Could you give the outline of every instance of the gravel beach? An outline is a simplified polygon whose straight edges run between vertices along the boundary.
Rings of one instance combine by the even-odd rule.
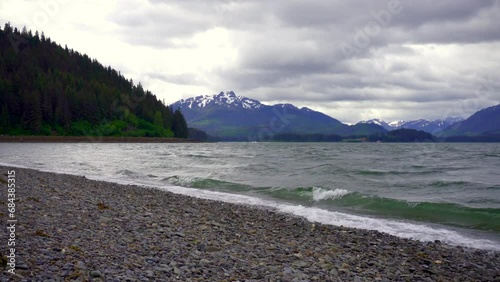
[[[454,247],[438,242],[421,242],[395,237],[378,232],[317,224],[295,217],[265,209],[181,196],[156,189],[89,180],[84,177],[41,172],[33,170],[0,166],[1,197],[0,219],[2,223],[0,249],[2,260],[0,281],[500,281],[500,253]],[[15,170],[16,199],[15,224],[15,275],[10,274],[5,260],[10,248],[7,243],[12,230],[7,229],[9,217],[6,180],[10,169]]]

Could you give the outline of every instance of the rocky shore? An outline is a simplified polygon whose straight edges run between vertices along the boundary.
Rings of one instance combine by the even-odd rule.
[[[8,240],[11,231],[5,227],[9,219],[7,192],[8,167],[0,167],[0,179],[2,190],[0,201],[0,219],[2,223],[0,249],[2,260],[0,281],[500,281],[500,253],[454,247],[438,242],[425,243],[396,237],[377,232],[316,224],[301,219],[269,210],[187,197],[155,189],[88,180],[84,177],[56,174],[15,168],[16,201],[15,218],[15,275],[8,273]]]

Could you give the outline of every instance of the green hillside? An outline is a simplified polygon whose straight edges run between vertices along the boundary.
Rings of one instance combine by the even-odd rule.
[[[121,73],[109,67],[104,66],[94,59],[66,47],[62,47],[43,34],[33,33],[24,29],[20,31],[7,23],[0,32],[0,134],[19,135],[105,136],[177,137],[184,138],[188,137],[187,124],[180,110],[175,111],[158,100],[156,96],[131,80],[126,79]]]

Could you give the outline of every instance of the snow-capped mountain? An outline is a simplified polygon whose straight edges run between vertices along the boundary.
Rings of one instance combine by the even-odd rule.
[[[396,121],[388,122],[378,119],[373,119],[359,122],[365,124],[376,124],[381,126],[390,131],[403,128],[410,129],[420,130],[435,134],[440,132],[447,128],[453,124],[458,122],[463,121],[463,118],[457,117],[449,117],[445,119],[430,120],[422,119],[406,121],[400,120]]]
[[[274,134],[285,133],[310,134],[366,135],[374,133],[386,132],[383,128],[377,125],[367,124],[349,126],[329,116],[305,107],[299,108],[291,104],[266,105],[256,100],[236,95],[232,90],[214,95],[202,96],[181,100],[171,105],[173,109],[181,109],[190,127],[201,129],[212,136],[227,140],[255,140],[268,138]]]
[[[483,134],[500,134],[500,105],[487,108],[477,112],[466,120],[459,117],[451,117],[443,119],[431,120],[422,119],[406,121],[400,120],[388,122],[378,119],[362,121],[354,125],[347,125],[325,114],[305,107],[299,108],[294,105],[286,103],[273,105],[266,105],[257,100],[237,95],[232,91],[211,95],[201,96],[180,100],[170,106],[174,109],[181,109],[190,127],[201,129],[214,137],[224,140],[262,140],[272,138],[273,135],[283,133],[336,135],[351,136],[365,136],[405,128],[426,131],[438,137],[457,136],[477,136]]]
[[[394,130],[394,128],[391,124],[384,121],[380,119],[373,119],[369,120],[361,121],[357,124],[375,124],[383,127],[384,129],[389,130]]]
[[[177,105],[191,109],[204,108],[211,106],[217,105],[218,106],[249,109],[259,109],[262,105],[259,101],[255,100],[245,97],[241,96],[237,96],[232,90],[227,92],[221,92],[216,95],[203,95],[187,99],[183,99],[175,103],[174,105]]]

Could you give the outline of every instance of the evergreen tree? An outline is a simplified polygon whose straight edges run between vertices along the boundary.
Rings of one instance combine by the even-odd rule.
[[[42,124],[42,115],[40,103],[40,95],[38,91],[34,91],[24,92],[23,96],[23,109],[22,122],[23,128],[30,131],[35,134],[40,133]]]
[[[174,113],[174,118],[172,128],[173,133],[174,131],[174,136],[178,138],[187,138],[188,136],[188,130],[187,123],[183,115],[179,109],[177,109]]]
[[[6,132],[7,134],[10,129],[10,121],[9,112],[6,104],[5,104],[1,107],[0,112],[0,133],[5,134]]]
[[[54,128],[61,134],[71,134],[72,129],[84,124],[91,129],[87,132],[109,132],[114,135],[141,136],[152,135],[187,137],[187,125],[181,111],[174,112],[152,93],[144,89],[141,83],[134,85],[133,79],[127,79],[118,71],[104,66],[97,61],[66,46],[62,47],[53,42],[41,31],[30,32],[25,26],[21,31],[7,23],[0,31],[0,100],[3,104],[0,108],[0,131],[10,134],[19,134],[21,129],[30,134],[51,134],[49,128]]]
[[[155,125],[161,128],[163,128],[163,119],[162,115],[160,111],[156,111],[155,113],[154,122]]]

